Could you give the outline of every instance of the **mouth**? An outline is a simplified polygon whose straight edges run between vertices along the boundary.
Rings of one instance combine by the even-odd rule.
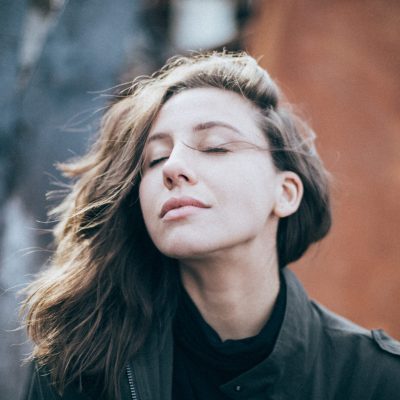
[[[173,197],[165,202],[163,205],[159,215],[160,218],[163,218],[169,211],[177,209],[184,207],[211,208],[210,207],[198,200],[190,197],[185,197],[177,198]]]

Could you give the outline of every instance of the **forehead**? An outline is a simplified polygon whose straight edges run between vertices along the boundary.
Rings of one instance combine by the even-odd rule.
[[[160,133],[169,133],[181,130],[196,132],[196,127],[202,126],[208,129],[231,126],[239,133],[248,136],[263,138],[264,136],[259,128],[257,121],[259,115],[255,106],[248,100],[234,92],[215,88],[200,88],[185,90],[171,97],[162,107],[150,130],[150,136]]]

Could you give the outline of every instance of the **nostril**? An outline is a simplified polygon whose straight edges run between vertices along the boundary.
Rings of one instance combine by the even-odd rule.
[[[164,163],[163,168],[164,184],[169,188],[170,188],[184,184],[194,184],[197,180],[194,171],[187,164],[177,160],[170,156],[170,158]]]
[[[172,176],[166,176],[165,179],[168,185],[174,185],[175,183],[178,184],[180,180],[181,181],[189,182],[189,178],[184,174],[178,174],[180,175]]]

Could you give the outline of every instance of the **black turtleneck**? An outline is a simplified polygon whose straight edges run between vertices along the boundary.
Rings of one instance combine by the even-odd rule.
[[[219,390],[219,386],[235,378],[254,367],[266,358],[272,351],[284,317],[286,302],[286,285],[283,277],[281,275],[281,287],[273,311],[268,321],[258,335],[240,340],[230,340],[222,341],[216,331],[206,322],[185,290],[181,288],[180,298],[174,322],[174,354],[173,377],[173,400],[218,400],[229,399]]]

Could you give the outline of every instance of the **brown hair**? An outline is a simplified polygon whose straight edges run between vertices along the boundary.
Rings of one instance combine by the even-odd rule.
[[[236,92],[251,101],[260,111],[260,123],[269,141],[274,163],[278,169],[293,171],[299,175],[304,185],[304,195],[297,213],[279,221],[277,241],[278,259],[281,267],[299,258],[310,245],[326,235],[331,223],[327,178],[327,174],[315,150],[311,130],[299,120],[284,102],[275,83],[253,58],[243,53],[213,53],[171,59],[166,66],[152,76],[138,78],[121,100],[110,107],[103,119],[100,135],[90,152],[80,159],[60,166],[64,173],[75,179],[71,192],[54,212],[60,219],[55,231],[56,250],[49,267],[28,288],[29,295],[24,305],[28,333],[35,343],[33,355],[38,363],[46,366],[57,389],[61,392],[67,384],[92,376],[98,377],[109,397],[116,399],[119,395],[118,383],[127,361],[140,349],[154,325],[160,326],[173,315],[175,301],[174,296],[178,276],[174,267],[165,267],[166,258],[157,251],[146,232],[139,205],[138,194],[144,145],[151,125],[163,104],[174,94],[191,88],[212,87]]]

